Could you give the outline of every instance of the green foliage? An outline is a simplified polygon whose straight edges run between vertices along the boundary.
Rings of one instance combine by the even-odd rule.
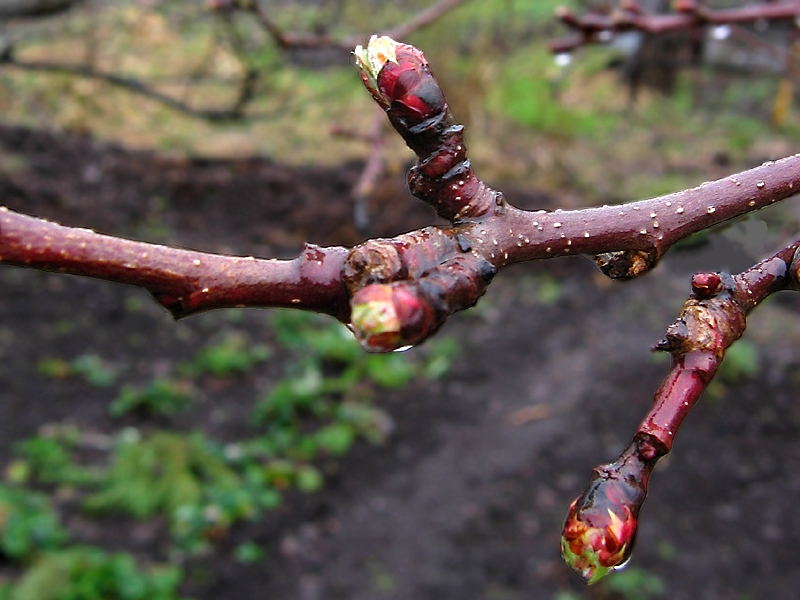
[[[191,386],[189,382],[164,378],[159,378],[149,383],[145,388],[139,389],[129,386],[123,387],[119,395],[109,407],[109,413],[113,416],[118,416],[135,411],[153,415],[171,416],[188,408],[191,401]]]
[[[739,383],[754,376],[758,371],[759,366],[758,351],[756,346],[751,342],[747,340],[739,340],[727,349],[725,353],[724,359],[718,371],[717,376],[722,382],[732,384]]]
[[[11,479],[16,482],[24,482],[30,479],[43,483],[65,485],[93,485],[99,481],[100,473],[96,468],[88,467],[77,464],[73,461],[72,450],[78,441],[78,432],[70,429],[63,429],[50,435],[38,435],[15,444],[14,452],[19,457],[9,465],[8,472]]]
[[[248,347],[246,338],[242,335],[230,335],[217,344],[209,346],[199,352],[194,361],[189,365],[184,366],[183,370],[189,373],[199,374],[208,373],[218,377],[224,377],[247,371],[259,362],[263,361],[270,357],[271,351],[267,346],[259,345]]]
[[[5,557],[16,560],[26,560],[41,551],[56,549],[67,540],[67,533],[59,524],[57,516],[51,507],[48,498],[43,494],[5,485],[0,485],[0,551]]]
[[[182,577],[181,570],[175,567],[163,567],[151,568],[145,571],[139,569],[131,555],[125,553],[109,554],[94,547],[73,547],[44,555],[29,569],[17,583],[7,587],[0,596],[4,600],[179,600],[177,589]]]
[[[148,517],[160,511],[171,514],[184,505],[196,504],[202,501],[205,487],[237,487],[240,478],[219,457],[208,451],[199,435],[188,437],[177,433],[157,432],[145,439],[123,439],[115,449],[111,466],[98,491],[87,498],[85,508],[91,511],[123,511],[138,517]]]
[[[144,440],[133,434],[121,441],[115,449],[112,464],[99,490],[85,499],[84,508],[91,512],[124,512],[143,519],[159,513],[167,515],[174,540],[180,549],[187,552],[196,552],[204,549],[208,541],[224,534],[234,522],[257,518],[262,510],[275,508],[281,502],[268,465],[261,464],[256,454],[245,456],[240,449],[229,452],[198,434],[189,435],[167,432],[157,432]],[[296,469],[283,487],[293,483],[310,490],[309,475],[303,470],[311,467],[292,467]],[[298,472],[302,480],[298,483]]]
[[[415,361],[407,353],[367,354],[360,348],[350,332],[338,323],[327,323],[312,315],[280,310],[273,318],[275,333],[280,343],[296,355],[297,360],[291,364],[287,374],[259,403],[254,412],[254,422],[268,429],[263,448],[271,455],[279,454],[301,460],[311,460],[319,453],[343,455],[359,436],[377,444],[382,442],[391,427],[390,421],[383,411],[370,405],[377,390],[401,388],[416,378],[434,378],[443,376],[449,369],[458,349],[452,341],[444,340],[428,345],[424,356],[417,356]],[[312,417],[318,425],[315,429],[309,428],[308,417]]]
[[[48,377],[59,379],[74,376],[82,378],[91,385],[99,387],[108,387],[114,384],[116,377],[116,371],[108,365],[105,361],[95,354],[84,354],[69,362],[59,358],[50,358],[40,361],[38,365],[40,373]]]
[[[617,116],[601,108],[575,107],[560,100],[562,84],[554,70],[552,57],[546,49],[526,47],[502,64],[487,98],[489,106],[517,123],[558,138],[589,137],[612,130],[619,120]]]
[[[242,563],[252,563],[261,560],[264,556],[264,552],[261,547],[254,543],[245,543],[237,546],[235,550],[235,556],[237,560]]]
[[[643,569],[634,567],[629,567],[604,580],[604,585],[606,589],[617,594],[624,600],[647,600],[657,597],[665,592],[666,587],[662,579],[656,575],[648,572]]]

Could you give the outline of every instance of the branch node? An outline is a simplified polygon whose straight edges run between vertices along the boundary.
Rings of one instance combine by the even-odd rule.
[[[600,270],[606,275],[612,279],[630,279],[642,274],[655,266],[657,262],[657,256],[655,252],[651,252],[640,250],[627,250],[604,253],[596,255],[593,260]]]

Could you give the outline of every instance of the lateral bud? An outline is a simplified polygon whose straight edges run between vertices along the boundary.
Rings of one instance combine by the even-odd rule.
[[[415,345],[424,339],[436,325],[433,311],[419,295],[412,285],[405,282],[398,282],[393,284],[374,284],[366,286],[357,292],[352,299],[351,324],[355,336],[364,349],[370,352],[388,352]]]

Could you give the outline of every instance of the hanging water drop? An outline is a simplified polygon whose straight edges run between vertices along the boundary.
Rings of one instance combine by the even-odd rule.
[[[715,40],[724,40],[730,37],[732,31],[730,26],[726,24],[716,26],[711,29],[711,37]]]
[[[559,53],[555,55],[554,60],[556,65],[560,68],[565,68],[569,66],[572,61],[572,57],[571,53],[565,52],[563,53]]]

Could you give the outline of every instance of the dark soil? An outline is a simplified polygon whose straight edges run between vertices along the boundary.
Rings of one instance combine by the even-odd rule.
[[[501,273],[477,309],[453,319],[441,334],[455,337],[463,351],[452,372],[441,381],[414,384],[380,398],[397,427],[384,447],[359,444],[343,459],[323,466],[329,478],[323,491],[313,495],[291,494],[282,508],[257,525],[238,526],[211,556],[188,565],[186,595],[201,599],[502,600],[572,598],[634,598],[601,585],[586,589],[560,561],[558,539],[566,507],[582,490],[594,465],[611,460],[630,439],[668,365],[649,352],[688,294],[688,276],[704,257],[722,268],[740,248],[711,246],[699,254],[676,253],[645,278],[622,285],[607,283],[586,260],[574,259],[513,267]],[[666,588],[659,597],[677,599],[795,599],[800,588],[800,569],[793,545],[800,539],[800,517],[793,495],[800,492],[800,412],[795,389],[800,371],[798,304],[791,296],[768,302],[758,328],[746,337],[758,347],[759,371],[739,384],[722,384],[688,419],[672,453],[657,469],[642,519],[634,566],[660,578]],[[359,173],[359,164],[337,169],[287,167],[257,159],[237,162],[176,160],[95,143],[91,139],[0,127],[0,157],[18,156],[17,169],[0,170],[0,203],[20,211],[105,232],[213,251],[291,257],[305,240],[321,244],[353,244],[362,238],[352,224],[349,190]],[[2,267],[0,277],[0,466],[9,461],[11,445],[49,422],[71,422],[90,432],[109,433],[121,427],[107,412],[111,392],[76,379],[50,380],[36,370],[41,359],[95,353],[119,366],[127,381],[145,380],[192,355],[198,347],[230,331],[243,331],[256,341],[269,336],[264,310],[216,312],[175,323],[140,290],[86,279]],[[247,419],[254,402],[282,374],[281,365],[269,363],[237,379],[208,379],[194,409],[171,422],[179,430],[201,428],[223,441],[252,433]],[[114,518],[97,522],[75,513],[64,503],[67,522],[77,540],[164,560],[168,540],[163,522]],[[373,235],[387,236],[431,223],[431,212],[405,194],[401,181],[386,180],[375,201]],[[232,547],[245,538],[254,540],[266,550],[266,559],[246,566],[233,559]],[[508,198],[517,205],[551,207],[549,199],[511,191]],[[561,288],[558,303],[541,302],[538,290],[553,277]],[[539,406],[527,422],[523,409]]]

